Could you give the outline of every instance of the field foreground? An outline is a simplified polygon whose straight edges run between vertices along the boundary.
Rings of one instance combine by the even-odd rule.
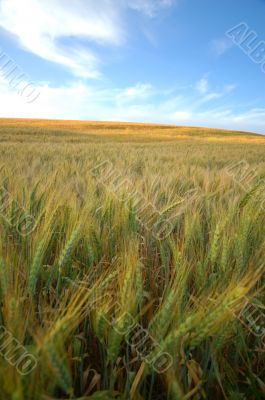
[[[145,399],[150,400],[223,399],[242,400],[263,399],[265,394],[265,309],[264,305],[265,183],[265,137],[250,133],[195,128],[140,124],[1,119],[0,124],[0,241],[0,399],[8,400],[71,399]]]

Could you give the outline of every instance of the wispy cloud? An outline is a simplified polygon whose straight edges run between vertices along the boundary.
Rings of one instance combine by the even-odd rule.
[[[153,94],[153,87],[151,84],[147,83],[138,83],[134,86],[126,88],[118,93],[117,95],[117,99],[119,103],[126,102],[133,102],[141,100],[145,100]]]
[[[204,77],[197,81],[195,85],[195,89],[198,93],[200,97],[193,96],[193,100],[190,105],[190,106],[194,108],[194,109],[200,107],[206,103],[212,102],[225,96],[232,92],[236,89],[236,85],[234,84],[227,84],[225,85],[221,88],[213,88],[211,87],[208,79]]]
[[[209,88],[209,84],[207,79],[205,78],[201,78],[196,84],[195,86],[198,92],[202,94],[206,94],[208,92]]]
[[[115,0],[115,6],[111,0],[63,0],[0,0],[0,26],[16,37],[19,44],[22,48],[46,60],[60,64],[70,70],[74,75],[84,78],[98,78],[100,74],[100,67],[101,61],[95,49],[91,50],[91,41],[98,46],[114,46],[121,45],[126,41],[125,16],[126,8],[134,9],[143,14],[153,17],[159,9],[172,6],[174,0]]]
[[[38,87],[42,95],[32,104],[25,104],[19,96],[11,90],[2,79],[0,85],[0,117],[17,117],[63,119],[69,119],[69,109],[71,109],[71,119],[80,119],[155,122],[226,128],[255,131],[265,133],[264,121],[265,117],[265,108],[251,108],[247,105],[239,110],[232,106],[228,96],[235,90],[234,85],[224,85],[223,90],[206,93],[203,97],[193,86],[188,93],[186,88],[178,95],[171,94],[167,95],[165,90],[158,90],[148,83],[139,83],[132,87],[126,88],[117,88],[109,87],[103,89],[99,87],[91,87],[85,83],[74,83],[60,87],[52,87],[47,84],[43,84]],[[199,103],[206,96],[212,96],[212,100],[206,101]],[[225,104],[218,102],[227,95]],[[218,94],[214,99],[212,93]]]
[[[0,26],[5,29],[16,37],[20,45],[26,50],[33,53],[42,58],[63,65],[71,70],[73,74],[83,77],[98,77],[98,67],[99,61],[96,55],[87,47],[82,46],[78,39],[83,39],[92,40],[98,43],[119,44],[122,40],[123,35],[119,20],[117,13],[108,0],[94,1],[89,1],[77,0],[73,2],[69,0],[47,0],[43,1],[37,0],[1,0],[0,5]],[[66,39],[72,37],[77,39],[74,43],[68,44],[62,44],[61,39]]]
[[[232,47],[233,47],[233,42],[227,38],[225,37],[223,38],[215,39],[210,42],[210,49],[216,57],[219,57],[225,53]]]
[[[129,0],[124,2],[129,5],[130,8],[142,12],[148,16],[150,17],[154,17],[158,13],[161,8],[168,8],[176,4],[176,0]]]
[[[186,111],[176,111],[178,112],[174,112],[172,116],[173,120],[178,121],[185,121],[189,120],[189,118],[193,115],[190,112]]]

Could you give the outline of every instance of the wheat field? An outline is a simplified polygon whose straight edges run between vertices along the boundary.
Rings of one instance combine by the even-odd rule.
[[[0,261],[0,400],[96,399],[177,400],[221,399],[242,400],[263,399],[265,394],[264,256],[265,232],[264,195],[265,161],[265,138],[255,134],[210,129],[138,124],[1,119],[0,124],[0,228],[1,232]],[[153,226],[162,224],[168,229],[154,233]]]

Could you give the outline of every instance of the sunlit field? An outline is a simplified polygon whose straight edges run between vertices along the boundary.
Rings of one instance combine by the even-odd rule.
[[[187,400],[214,399],[251,400],[265,398],[265,356],[264,258],[265,230],[265,138],[261,135],[210,129],[138,124],[1,119],[0,124],[0,228],[1,232],[0,261],[0,400],[79,399]]]

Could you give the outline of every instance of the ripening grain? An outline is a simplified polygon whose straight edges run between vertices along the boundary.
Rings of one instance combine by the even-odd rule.
[[[264,312],[264,283],[265,203],[257,192],[265,175],[265,139],[258,135],[237,132],[154,125],[49,121],[2,120],[0,126],[0,169],[1,185],[10,195],[8,201],[0,196],[0,291],[1,307],[0,322],[37,360],[37,367],[29,374],[22,376],[6,358],[0,356],[0,398],[6,400],[73,399],[196,399],[262,399],[264,395],[264,341],[242,313],[247,301],[256,305],[259,313]],[[122,185],[115,192],[91,173],[93,168],[106,160],[110,161],[122,177],[172,224],[174,230],[163,240],[158,240],[141,222],[145,211],[139,212],[133,201],[123,202],[128,187]],[[244,160],[256,171],[255,185],[245,189],[226,173],[226,166]],[[29,235],[20,235],[15,222],[18,213],[33,216],[37,226]],[[132,345],[131,338],[136,338],[135,327],[126,315],[149,333],[149,343],[142,353]],[[160,351],[170,354],[174,363],[160,375],[151,361]],[[186,192],[197,193],[187,203]]]

